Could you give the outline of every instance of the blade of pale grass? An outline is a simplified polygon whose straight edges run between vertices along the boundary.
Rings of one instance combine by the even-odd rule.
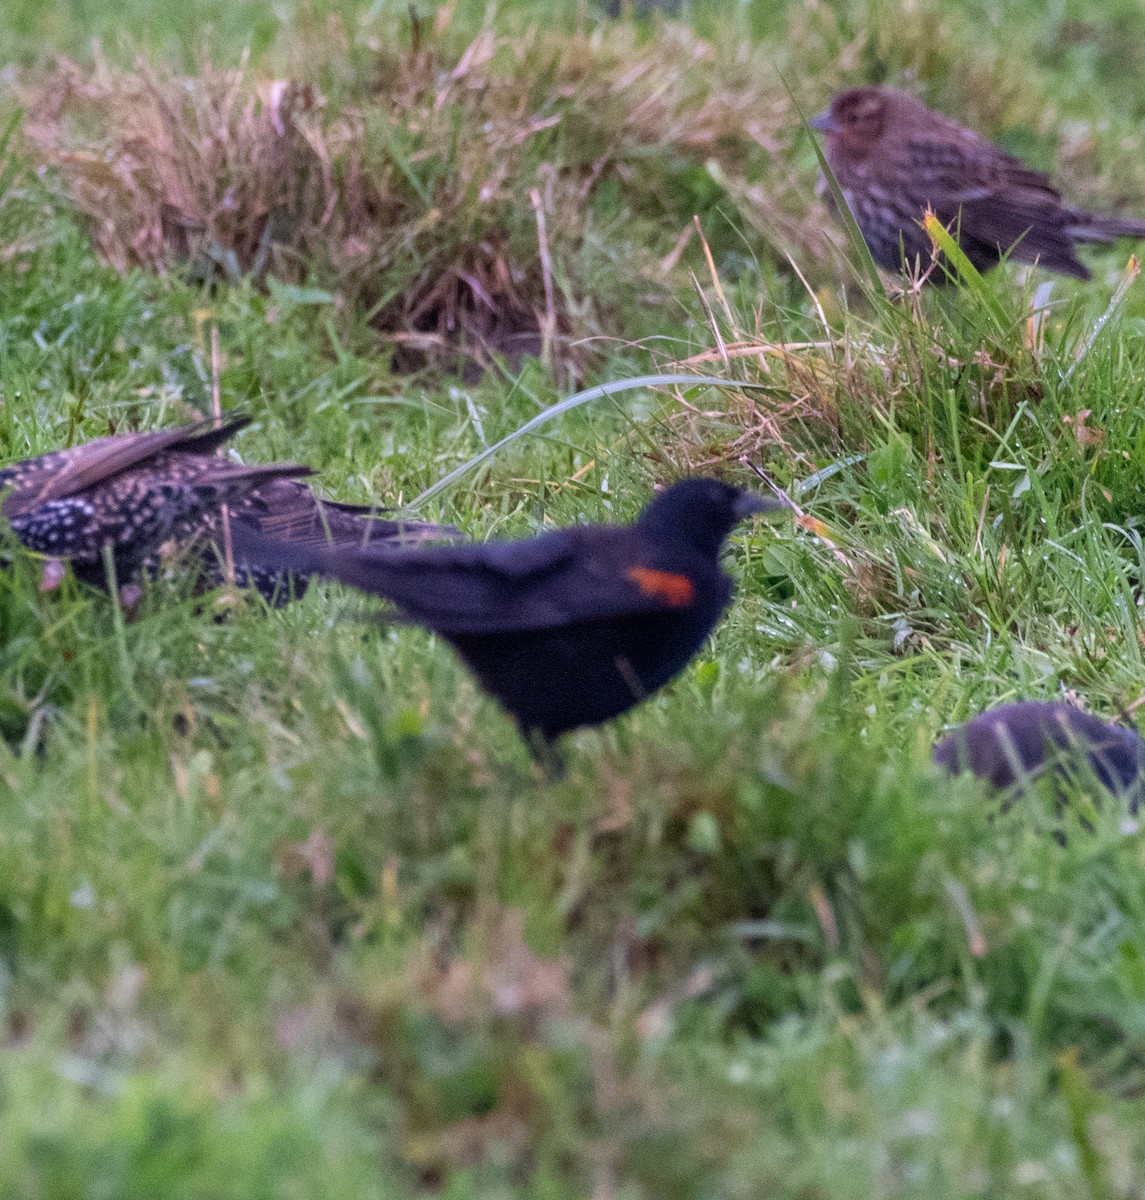
[[[557,417],[595,400],[631,391],[664,386],[695,387],[700,386],[750,388],[757,386],[750,383],[724,381],[709,377],[680,374],[657,374],[606,382],[575,393],[544,410],[515,430],[450,472],[416,497],[405,507],[411,511],[458,480],[505,447]]]
[[[1075,352],[1074,361],[1063,376],[1063,383],[1069,382],[1079,366],[1097,341],[1112,318],[1124,304],[1130,288],[1140,273],[1140,263],[1136,255],[1130,255],[1124,274],[1105,311],[1097,320],[1090,331],[1080,342]]]

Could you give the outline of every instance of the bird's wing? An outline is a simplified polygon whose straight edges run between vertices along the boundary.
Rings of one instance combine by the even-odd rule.
[[[1027,262],[1040,261],[1044,267],[1084,277],[1088,273],[1075,256],[1067,212],[1061,207],[1061,195],[1046,176],[967,131],[958,139],[912,139],[909,145],[916,181],[939,220],[958,234],[965,249],[977,243],[988,251],[1009,250],[1015,260]]]
[[[1013,194],[1020,204],[1056,207],[1061,201],[1060,194],[1047,177],[968,131],[960,130],[961,137],[936,137],[914,136],[909,139],[906,149],[912,172],[912,186],[930,193],[929,198],[937,213],[939,204],[950,207],[987,198],[1005,190]]]
[[[523,541],[391,551],[320,550],[276,544],[249,529],[235,531],[236,561],[277,569],[324,575],[395,602],[411,618],[443,634],[474,634],[559,628],[586,621],[686,609],[696,600],[697,585],[693,577],[678,570],[659,569],[629,528],[566,530]]]
[[[216,429],[209,428],[207,422],[160,431],[105,437],[76,448],[63,459],[58,469],[36,472],[25,486],[16,485],[4,500],[3,513],[10,518],[25,515],[47,501],[67,498],[104,483],[115,476],[144,463],[160,453],[181,449],[197,454],[208,454],[234,432],[248,423],[249,418],[239,417]]]
[[[216,487],[221,494],[220,503],[227,503],[226,492],[245,496],[249,491],[262,488],[284,479],[293,479],[309,476],[315,473],[313,468],[297,463],[242,464],[223,460],[207,459],[191,478],[196,488]]]
[[[336,546],[354,549],[378,542],[414,543],[458,534],[456,528],[423,522],[386,519],[376,507],[345,504],[319,499],[304,485],[284,480],[257,491],[234,516],[272,539],[316,548]]]

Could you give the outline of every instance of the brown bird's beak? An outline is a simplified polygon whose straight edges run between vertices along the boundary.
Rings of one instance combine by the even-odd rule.
[[[836,132],[838,127],[829,109],[824,111],[809,119],[807,123],[809,127],[820,132],[831,133]]]
[[[764,497],[750,493],[742,492],[735,501],[733,512],[737,520],[742,520],[755,513],[771,512],[781,510],[787,506],[777,498]]]

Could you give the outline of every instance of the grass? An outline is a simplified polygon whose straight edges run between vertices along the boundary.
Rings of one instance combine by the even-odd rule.
[[[875,295],[814,197],[817,159],[797,120],[843,84],[882,77],[908,85],[1056,175],[1077,202],[1145,211],[1137,6],[986,4],[695,5],[680,24],[515,3],[392,10],[386,5],[56,5],[49,24],[19,0],[0,33],[6,111],[25,110],[0,160],[0,450],[6,460],[211,409],[210,328],[219,329],[223,402],[255,417],[236,452],[312,462],[332,497],[404,504],[581,386],[669,371],[710,375],[720,386],[630,391],[579,406],[502,448],[420,507],[480,538],[635,515],[654,484],[699,469],[751,483],[750,462],[793,496],[802,515],[744,530],[728,554],[739,597],[707,648],[675,684],[616,724],[570,738],[568,777],[543,783],[511,725],[432,636],[380,623],[370,602],[331,585],[276,613],[242,597],[191,598],[176,579],[148,587],[134,615],[69,580],[42,591],[39,565],[17,554],[0,588],[0,1193],[11,1197],[662,1197],[1137,1196],[1145,1176],[1145,864],[1138,820],[1080,784],[1067,812],[1033,794],[1003,813],[973,782],[938,776],[928,750],[941,729],[998,700],[1069,695],[1113,717],[1142,696],[1143,299],[1120,246],[1091,253],[1088,285],[1004,270],[931,294]],[[266,171],[259,186],[287,185],[284,238],[257,263],[269,202],[227,210],[211,162],[237,174],[267,135],[266,83],[278,78],[315,89],[293,152],[338,165],[323,193]],[[98,174],[159,111],[195,134],[162,171],[144,154],[130,194]],[[500,278],[543,354],[514,355],[473,320],[475,295]],[[488,212],[473,196],[490,164],[474,137],[494,118],[507,139],[539,113],[561,118],[512,155]],[[171,178],[185,181],[196,247],[165,242],[158,216]],[[381,211],[362,270],[343,270],[349,224]],[[432,294],[434,325],[419,328],[416,307]],[[316,195],[337,215],[321,228]]]

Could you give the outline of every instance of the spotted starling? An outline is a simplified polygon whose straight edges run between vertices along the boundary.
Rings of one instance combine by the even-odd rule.
[[[357,547],[311,548],[282,545],[248,528],[234,527],[235,561],[305,571],[341,581],[394,602],[408,619],[428,627],[449,642],[481,683],[515,718],[534,752],[553,766],[551,743],[569,730],[610,720],[645,699],[683,670],[705,641],[732,598],[733,582],[719,564],[723,543],[739,520],[780,505],[714,479],[694,478],[676,484],[655,497],[635,524],[578,526],[519,541],[396,550]]]
[[[87,582],[106,585],[105,552],[110,549],[117,581],[131,579],[174,533],[216,514],[222,505],[240,503],[255,490],[280,480],[311,474],[310,469],[296,464],[240,465],[215,456],[215,450],[250,420],[239,416],[215,428],[209,421],[157,432],[109,436],[75,447],[13,464],[0,471],[0,492],[6,492],[0,510],[23,545],[33,552],[70,562],[77,577]]]
[[[921,224],[928,207],[958,239],[962,251],[979,271],[990,270],[1007,252],[1011,258],[1085,280],[1091,274],[1075,255],[1075,242],[1108,242],[1118,237],[1145,238],[1145,220],[1091,214],[1066,207],[1050,180],[972,131],[930,109],[912,95],[884,86],[852,88],[837,95],[828,108],[808,123],[825,134],[825,158],[877,264],[892,271],[919,263],[924,267],[932,260],[931,242]]]

